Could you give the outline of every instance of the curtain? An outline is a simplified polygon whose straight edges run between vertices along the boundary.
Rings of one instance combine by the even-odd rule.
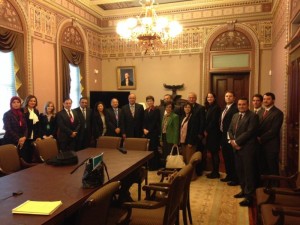
[[[80,74],[85,74],[84,59],[84,53],[71,49],[64,47],[62,47],[62,63],[63,87],[63,99],[69,98],[70,92],[70,85],[71,81],[70,74],[69,63],[70,63],[76,66],[79,66],[80,70]]]
[[[21,98],[26,96],[26,85],[22,85],[22,84],[26,83],[25,65],[24,60],[24,39],[23,34],[13,31],[0,27],[0,50],[4,52],[8,52],[13,51],[15,59],[15,73],[16,87],[15,87],[18,94]]]

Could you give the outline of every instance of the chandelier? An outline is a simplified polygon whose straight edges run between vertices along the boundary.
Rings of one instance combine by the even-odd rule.
[[[176,21],[170,21],[166,18],[157,16],[154,7],[155,0],[145,0],[144,3],[140,0],[139,2],[142,6],[142,11],[138,17],[134,18],[129,18],[123,21],[120,21],[117,25],[117,32],[121,38],[128,40],[137,42],[140,47],[143,54],[147,54],[148,50],[152,55],[158,49],[164,45],[168,41],[166,40],[172,39],[179,35],[182,31],[182,26]]]

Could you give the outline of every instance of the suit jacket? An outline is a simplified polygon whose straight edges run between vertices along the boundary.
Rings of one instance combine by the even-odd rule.
[[[259,124],[258,133],[258,137],[260,137],[260,141],[262,145],[266,148],[271,151],[279,151],[280,147],[280,132],[283,121],[283,112],[277,108],[278,107],[273,106],[268,113],[264,119],[263,116],[265,109],[264,109],[258,114],[260,122]]]
[[[26,119],[28,133],[27,136],[28,139],[31,139],[31,137],[32,131],[33,133],[33,140],[36,140],[37,138],[41,138],[41,132],[40,121],[34,124],[32,119],[29,119],[30,114],[28,110],[26,111],[28,112],[24,112],[24,109],[22,109],[25,117]],[[35,113],[38,118],[39,116],[39,111],[36,109],[34,109],[34,113]]]
[[[27,136],[27,126],[25,117],[23,114],[23,124],[21,127],[17,116],[12,112],[14,111],[10,110],[3,115],[4,131],[5,129],[4,139],[4,143],[7,144],[12,144],[17,145],[20,138],[25,136],[26,138]]]
[[[179,140],[179,117],[176,113],[172,112],[169,117],[166,127],[166,139],[167,143],[172,144],[178,144]],[[163,125],[163,120],[162,122],[162,127]],[[163,127],[162,128],[163,130]]]
[[[68,114],[65,109],[64,109],[57,113],[58,137],[57,135],[57,138],[60,144],[64,144],[77,139],[77,137],[73,138],[71,136],[72,132],[79,132],[80,128],[80,121],[76,111],[72,110],[74,122],[72,123],[71,124],[70,118]],[[64,150],[66,149],[61,149]]]
[[[57,127],[56,116],[52,116],[50,119],[50,121],[48,121],[48,116],[41,113],[39,117],[40,123],[41,133],[41,137],[45,136],[44,135],[48,136],[52,135],[55,139],[56,137],[57,131]]]
[[[81,150],[82,149],[89,147],[91,139],[92,132],[91,123],[91,117],[92,111],[90,108],[86,108],[86,119],[85,119],[80,107],[78,107],[73,110],[74,111],[75,111],[78,116],[78,118],[80,122],[80,128],[77,137],[77,148]]]
[[[234,114],[228,130],[228,133],[231,140],[235,140],[236,144],[240,146],[242,151],[244,149],[251,148],[254,152],[257,141],[256,135],[259,123],[259,121],[258,116],[254,113],[249,110],[247,111],[246,111],[243,117],[239,120],[240,114],[238,113]]]
[[[92,130],[94,139],[96,139],[103,135],[104,126],[102,119],[99,113],[100,112],[94,112],[92,122],[93,120]],[[104,116],[105,123],[106,127],[106,133],[104,135],[107,135],[107,123],[108,125],[107,112]]]
[[[200,119],[196,116],[193,115],[193,113],[190,117],[190,118],[187,125],[187,131],[185,140],[184,144],[196,145],[198,140],[198,129],[197,124],[199,124],[198,119]],[[182,115],[179,122],[179,126],[182,127],[182,123],[185,117],[185,115]],[[181,131],[181,128],[180,129]]]
[[[233,103],[229,109],[227,111],[223,119],[223,125],[222,140],[223,144],[224,142],[227,143],[227,132],[229,128],[233,115],[238,112],[237,106],[236,103]],[[221,118],[223,111],[221,113],[220,120],[221,122]]]
[[[154,109],[148,110],[150,109],[146,109],[144,112],[144,118],[143,125],[143,129],[147,129],[149,132],[146,137],[150,139],[153,138],[158,138],[160,133],[160,127],[161,123],[160,116],[160,111],[158,107],[154,107]]]
[[[215,103],[216,104],[210,105],[209,105],[206,111],[206,117],[205,130],[207,133],[208,134],[206,138],[206,145],[209,151],[210,150],[215,150],[219,149],[221,135],[220,128],[220,124],[219,122],[221,114],[221,109],[219,105]]]
[[[124,78],[121,82],[121,86],[126,86],[126,81]],[[128,82],[128,86],[133,86],[133,81],[129,79]]]
[[[121,125],[121,130],[122,134],[126,134],[126,137],[142,137],[143,133],[143,125],[144,109],[142,105],[140,104],[135,103],[135,110],[134,117],[132,116],[129,104],[125,105],[122,108],[121,121],[120,127]]]
[[[117,121],[116,116],[113,108],[109,108],[106,110],[107,126],[107,136],[121,136],[121,132],[120,134],[116,134],[115,131],[116,128],[120,128],[121,117],[122,111],[119,107],[118,110],[118,119]]]

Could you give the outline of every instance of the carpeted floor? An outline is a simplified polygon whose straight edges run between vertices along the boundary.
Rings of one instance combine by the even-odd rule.
[[[205,175],[203,175],[196,180],[191,183],[191,207],[192,211],[193,225],[249,225],[248,207],[240,207],[238,203],[242,200],[240,199],[236,199],[232,196],[240,192],[239,186],[230,187],[226,183],[218,181],[220,179],[207,179]],[[113,209],[110,213],[108,224],[110,225],[114,225],[120,216],[121,215],[121,211],[117,209]],[[160,178],[156,174],[156,172],[149,172],[149,182],[158,182]],[[137,185],[134,185],[130,191],[134,200],[137,200]],[[183,224],[182,220],[180,220],[180,224]]]

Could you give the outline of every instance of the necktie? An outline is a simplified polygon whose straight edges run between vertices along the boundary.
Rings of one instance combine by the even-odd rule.
[[[74,118],[72,116],[70,109],[68,109],[69,119],[70,117],[70,122],[73,123],[74,122]]]
[[[87,128],[86,119],[86,109],[84,108],[83,107],[82,111],[84,119],[84,127]]]
[[[114,109],[115,116],[117,123],[117,127],[118,125],[118,109]]]
[[[239,123],[243,116],[242,112],[241,114],[240,112],[238,119],[236,123],[235,132],[236,133]]]
[[[269,110],[265,110],[263,114],[263,120],[267,115]]]
[[[228,109],[228,107],[225,107],[225,108],[222,113],[221,118],[220,130],[223,132],[223,120]]]
[[[258,112],[258,110],[254,110],[254,113],[257,114]]]
[[[135,110],[134,105],[130,105],[130,108],[131,112],[133,118],[134,116]]]

